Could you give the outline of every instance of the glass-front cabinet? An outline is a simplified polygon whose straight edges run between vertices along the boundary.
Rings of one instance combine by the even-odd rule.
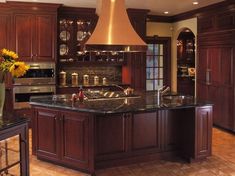
[[[158,89],[166,85],[170,86],[170,50],[169,43],[170,39],[169,38],[155,37],[148,37],[147,39],[148,47],[146,55],[146,90],[149,91],[153,91]]]
[[[92,21],[90,20],[61,18],[59,21],[59,37],[58,41],[59,45],[59,61],[62,62],[67,62],[80,61],[89,60],[89,58],[88,53],[84,52],[84,45],[85,43],[88,39],[91,34],[94,27],[93,28]]]

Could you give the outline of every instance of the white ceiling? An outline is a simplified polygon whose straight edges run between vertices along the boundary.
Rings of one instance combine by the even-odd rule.
[[[192,2],[196,0],[126,0],[126,7],[128,8],[149,9],[151,12],[151,14],[160,15],[166,15],[162,12],[166,11],[170,11],[169,12],[168,16],[170,16],[178,14],[185,12],[202,7],[212,4],[220,2],[225,0],[197,0],[200,3],[197,5],[192,5]],[[63,4],[67,6],[76,7],[91,7],[95,8],[96,6],[96,0],[0,0],[0,2],[13,1],[20,1],[35,2],[56,3]]]

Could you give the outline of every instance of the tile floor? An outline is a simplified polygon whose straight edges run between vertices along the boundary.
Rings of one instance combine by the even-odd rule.
[[[174,161],[158,161],[136,164],[106,169],[97,171],[97,176],[235,176],[235,135],[230,134],[225,132],[218,129],[213,129],[213,156],[204,161],[197,163],[190,164],[183,161],[179,159],[175,159]],[[54,165],[49,163],[37,160],[35,156],[30,155],[30,170],[31,176],[86,176],[88,175],[77,171]],[[10,172],[17,176],[18,167],[16,167],[12,169],[11,168]]]

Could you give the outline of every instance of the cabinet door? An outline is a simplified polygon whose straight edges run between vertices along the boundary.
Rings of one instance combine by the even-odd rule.
[[[10,23],[10,15],[4,14],[0,14],[0,39],[1,39],[0,42],[0,49],[4,48],[8,48],[10,43],[9,44],[10,38],[9,40],[10,34],[10,25],[9,27]]]
[[[195,155],[196,155],[195,158],[196,159],[204,158],[211,155],[212,134],[212,107],[210,106],[206,107],[200,107],[196,108],[196,120],[195,131],[196,135],[195,148],[196,146]]]
[[[127,132],[128,134],[127,127],[127,119],[125,115],[121,114],[114,114],[116,115],[104,116],[96,116],[95,125],[95,129],[96,137],[95,135],[96,143],[96,157],[103,158],[102,156],[108,156],[109,154],[114,156],[115,154],[118,156],[126,151],[128,146],[127,143]]]
[[[35,17],[36,31],[35,29],[36,35],[35,33],[34,48],[34,60],[37,61],[54,61],[55,59],[55,46],[56,42],[55,37],[56,29],[55,24],[56,26],[55,20],[56,22],[55,16],[51,15],[36,15]]]
[[[61,125],[62,125],[61,133],[62,137],[61,143],[62,151],[62,161],[70,166],[87,169],[88,165],[88,120],[89,116],[86,114],[75,112],[76,113],[70,112],[63,112],[63,116]]]
[[[33,16],[28,14],[16,14],[14,17],[14,24],[15,34],[14,32],[15,38],[15,49],[19,56],[21,60],[26,61],[32,61],[33,53],[33,48],[32,50],[33,44],[32,46],[33,36],[33,31],[34,27]]]
[[[133,151],[140,150],[146,150],[144,151],[151,150],[160,150],[160,130],[159,117],[156,112],[152,112],[154,113],[148,113],[134,114],[132,120],[132,125],[131,129],[132,133],[131,132],[132,145],[132,149]]]
[[[36,147],[37,156],[45,159],[49,159],[52,161],[54,161],[58,160],[59,156],[59,149],[60,145],[59,140],[59,124],[58,126],[59,119],[58,115],[56,111],[49,110],[40,108],[36,110],[36,127],[35,125],[36,131],[36,143],[37,149]]]

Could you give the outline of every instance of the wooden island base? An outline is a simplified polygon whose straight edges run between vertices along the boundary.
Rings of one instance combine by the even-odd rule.
[[[79,112],[68,110],[52,108],[47,108],[38,106],[34,106],[34,111],[35,115],[33,119],[33,150],[39,159],[50,161],[64,166],[84,171],[93,175],[97,169],[139,162],[161,159],[170,158],[177,154],[191,162],[203,159],[211,155],[212,131],[212,106],[200,106],[188,108],[170,109],[160,109],[153,112],[145,112],[108,114],[104,115],[100,114]]]

